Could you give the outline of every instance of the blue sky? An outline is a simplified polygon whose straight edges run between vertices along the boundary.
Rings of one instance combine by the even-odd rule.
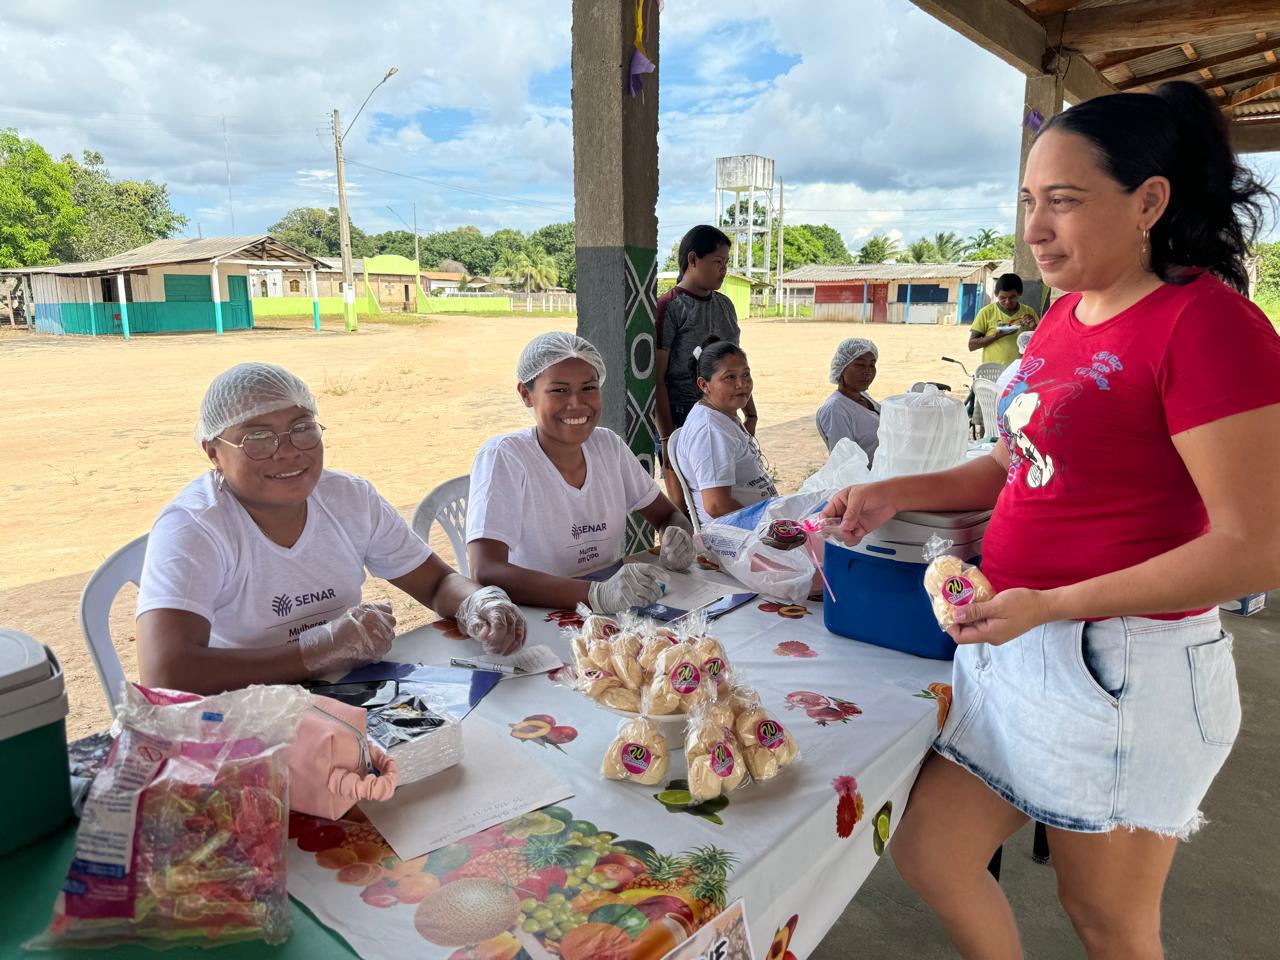
[[[229,160],[235,233],[261,233],[292,206],[336,204],[330,113],[337,106],[347,123],[364,95],[392,64],[400,71],[379,89],[347,139],[349,197],[353,222],[371,232],[401,227],[416,201],[422,232],[473,224],[488,232],[503,226],[526,231],[573,216],[569,0],[488,0],[479,4],[387,0],[372,21],[353,22],[351,4],[317,0],[304,8],[230,0],[214,7],[136,0],[125,8],[84,0],[15,0],[0,15],[0,126],[14,126],[56,154],[99,149],[116,175],[164,180],[177,205],[206,236],[233,232],[226,177]],[[828,222],[839,229],[852,249],[876,232],[909,239],[944,229],[968,235],[983,227],[1012,231],[1023,86],[1021,75],[902,0],[743,0],[722,4],[668,1],[661,16],[659,246],[664,253],[686,228],[713,215],[713,158],[738,152],[770,155],[786,185],[787,222]],[[1271,177],[1280,165],[1272,154],[1249,161]]]

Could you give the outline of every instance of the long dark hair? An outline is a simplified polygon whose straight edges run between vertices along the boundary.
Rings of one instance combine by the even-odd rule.
[[[1055,129],[1074,133],[1090,141],[1100,154],[1102,169],[1130,193],[1152,176],[1165,176],[1171,184],[1168,207],[1150,231],[1151,269],[1163,281],[1174,284],[1190,282],[1198,269],[1208,269],[1247,296],[1248,280],[1244,259],[1262,224],[1264,197],[1274,206],[1275,197],[1237,160],[1229,142],[1226,119],[1206,93],[1194,84],[1181,81],[1162,85],[1155,94],[1126,93],[1102,96],[1084,102],[1049,120],[1038,136]]]
[[[682,279],[688,267],[690,254],[695,254],[699,257],[707,256],[722,247],[731,247],[731,241],[725,233],[714,226],[703,224],[692,228],[683,236],[678,249],[678,280]]]
[[[696,386],[699,379],[711,380],[725,358],[731,356],[742,356],[745,360],[746,354],[740,347],[733,343],[715,336],[710,336],[701,343],[699,353],[690,361],[689,368],[692,381]]]

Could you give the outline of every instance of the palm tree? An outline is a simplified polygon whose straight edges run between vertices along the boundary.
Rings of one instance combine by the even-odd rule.
[[[514,285],[524,280],[528,258],[513,250],[508,249],[503,252],[493,267],[491,279],[501,276],[507,278],[510,283]]]
[[[915,263],[928,263],[936,260],[936,251],[932,242],[926,238],[922,237],[907,247],[906,260]]]
[[[939,261],[947,263],[958,261],[965,254],[966,246],[964,241],[953,232],[948,231],[936,233],[933,242]]]
[[[525,273],[526,287],[526,293],[533,289],[542,290],[556,285],[558,281],[558,269],[554,258],[540,247],[534,247],[530,254],[523,257],[528,266]]]
[[[998,230],[991,228],[985,228],[976,232],[968,241],[967,248],[971,250],[984,248],[994,244],[1000,235]]]
[[[868,239],[858,251],[858,261],[863,264],[883,263],[900,255],[901,252],[896,241],[881,234]]]

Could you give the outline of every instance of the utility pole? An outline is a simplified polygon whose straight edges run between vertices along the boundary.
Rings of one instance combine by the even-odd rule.
[[[222,129],[224,144],[224,160],[226,172],[229,212],[231,233],[235,235],[234,205],[233,207],[231,172],[229,164],[229,150],[225,117],[222,117]]]
[[[775,297],[777,302],[781,303],[782,291],[782,277],[784,265],[784,181],[780,176],[779,181],[778,238],[776,280],[776,288]]]
[[[357,328],[357,318],[355,304],[355,291],[350,241],[350,235],[346,196],[342,129],[338,110],[334,109],[333,113],[339,210],[340,248],[343,277],[343,302],[344,324],[347,332],[355,332]]]

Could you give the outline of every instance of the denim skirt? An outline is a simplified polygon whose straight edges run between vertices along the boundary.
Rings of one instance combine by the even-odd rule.
[[[1222,631],[1217,610],[1174,621],[1125,616],[1096,622],[1060,621],[1046,624],[1002,645],[970,644],[959,647],[954,663],[952,708],[933,749],[966,768],[1017,809],[1048,826],[1080,832],[1108,832],[1116,828],[1141,829],[1186,840],[1205,820],[1198,807],[1235,741],[1242,718],[1230,636]]]

